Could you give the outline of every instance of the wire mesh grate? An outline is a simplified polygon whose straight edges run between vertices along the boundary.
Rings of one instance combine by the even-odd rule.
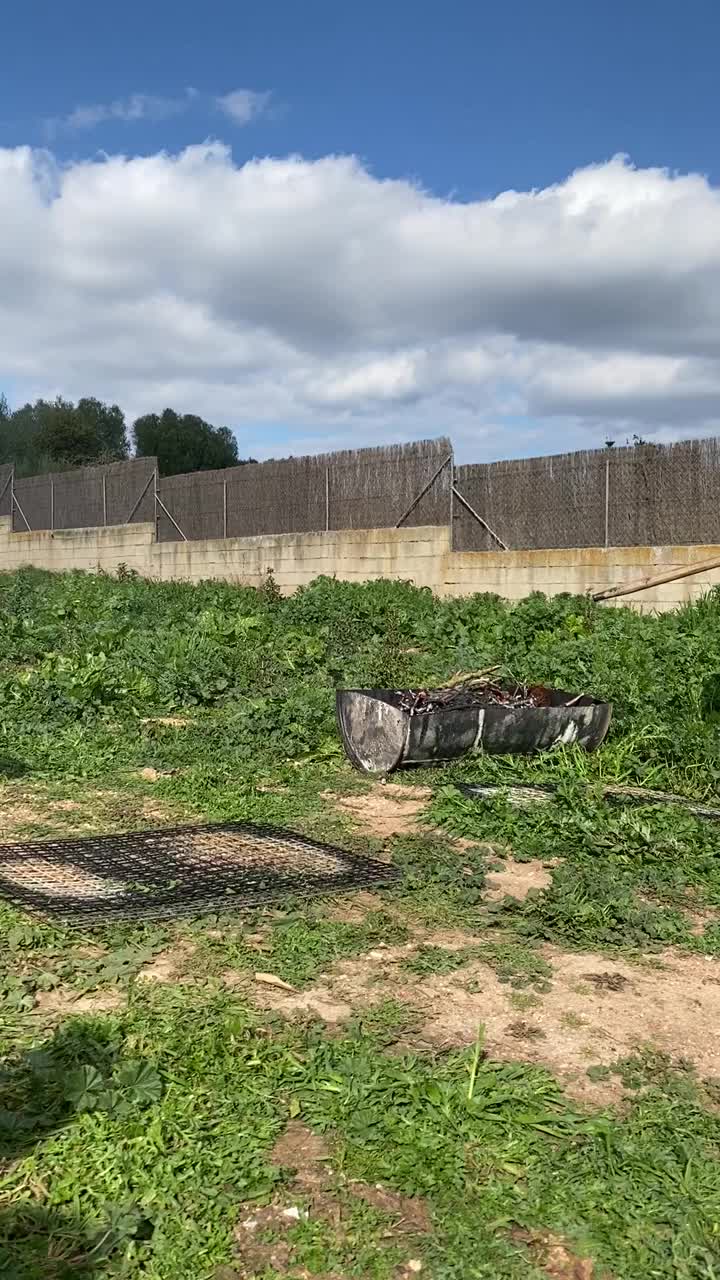
[[[399,874],[393,866],[285,831],[240,823],[155,830],[75,839],[62,839],[0,845],[0,896],[20,908],[75,923],[164,918],[260,906],[285,897],[308,897],[393,882]]]

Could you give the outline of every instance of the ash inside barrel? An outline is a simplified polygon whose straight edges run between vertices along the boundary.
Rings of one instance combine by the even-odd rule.
[[[542,685],[529,686],[518,684],[503,684],[487,682],[479,686],[460,685],[448,688],[395,691],[398,707],[412,716],[426,714],[439,709],[459,709],[475,706],[502,705],[511,708],[539,707],[550,705],[550,691]]]

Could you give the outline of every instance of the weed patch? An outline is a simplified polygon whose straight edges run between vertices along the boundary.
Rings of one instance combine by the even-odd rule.
[[[656,618],[569,597],[505,603],[491,595],[444,601],[406,583],[350,584],[321,579],[289,598],[225,584],[147,583],[131,575],[52,575],[29,570],[0,576],[0,794],[6,837],[121,830],[167,822],[249,820],[392,856],[405,876],[378,904],[324,902],[164,926],[113,926],[79,932],[43,924],[0,904],[4,959],[0,983],[0,1268],[17,1277],[236,1280],[247,1271],[396,1280],[415,1274],[519,1280],[531,1272],[664,1280],[710,1280],[717,1272],[720,1134],[709,1029],[719,1016],[713,956],[720,953],[720,828],[672,808],[606,805],[599,792],[607,783],[653,787],[711,803],[720,783],[720,594]],[[368,786],[343,760],[334,723],[335,687],[426,687],[499,661],[512,678],[593,693],[615,704],[610,736],[592,757],[567,747],[532,758],[473,758],[421,780],[553,783],[557,799],[531,809],[467,800],[448,785],[430,797],[392,792],[373,833],[362,825]],[[330,972],[364,984],[331,1030],[252,1011],[242,1000],[258,972],[294,989],[286,1000],[316,1010],[310,985]],[[297,1163],[272,1157],[292,1123],[332,1154],[312,1187]],[[564,1077],[569,1061],[590,1088],[626,1097],[621,1112],[587,1111],[569,1099],[541,1062]],[[400,1052],[435,1027],[429,1053]],[[658,970],[634,962],[673,946]],[[318,996],[344,998],[340,979]],[[677,1040],[700,1071],[677,1059]],[[655,1047],[636,1048],[639,1029]]]
[[[653,806],[617,810],[567,789],[554,803],[526,809],[514,807],[503,800],[469,801],[450,788],[440,790],[431,816],[455,836],[482,837],[513,850],[514,857],[563,859],[551,869],[551,885],[539,891],[531,890],[523,902],[507,898],[491,906],[496,918],[523,935],[590,949],[658,950],[670,944],[715,954],[718,936],[712,928],[697,937],[687,910],[694,905],[720,906],[720,827],[677,811]]]

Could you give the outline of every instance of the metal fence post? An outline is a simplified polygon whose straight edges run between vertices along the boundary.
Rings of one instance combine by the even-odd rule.
[[[329,497],[329,468],[327,465],[325,468],[325,532],[329,531],[330,526]]]
[[[55,512],[54,510],[55,506],[54,499],[55,495],[54,484],[54,479],[51,473],[49,481],[50,487],[50,527],[51,531],[54,531],[54,516]]]
[[[403,513],[396,523],[394,527],[399,528],[403,525],[404,521],[410,516],[424,496],[432,487],[446,466],[453,463],[453,455],[451,452],[444,460],[421,490],[416,496],[410,505]]]
[[[5,483],[0,490],[0,501],[2,500],[7,490],[9,490],[9,498],[10,506],[9,506],[11,521],[12,523],[13,505],[13,491],[12,484],[14,472],[14,467],[11,467],[6,480]]]
[[[11,527],[14,532],[14,513],[16,508],[22,518],[28,532],[32,531],[29,523],[21,505],[17,498],[15,491],[15,469],[13,465],[11,476]]]
[[[153,487],[154,509],[155,541],[159,542],[159,511],[158,502],[159,498],[158,485],[158,470],[156,466],[153,473]]]
[[[228,519],[227,496],[227,479],[223,477],[223,538],[226,539],[228,535]]]
[[[609,495],[610,473],[610,463],[609,458],[606,458],[605,469],[605,538],[604,543],[606,551],[609,546]]]
[[[107,497],[106,474],[107,473],[103,472],[102,479],[102,498],[103,520],[103,526],[107,527]]]

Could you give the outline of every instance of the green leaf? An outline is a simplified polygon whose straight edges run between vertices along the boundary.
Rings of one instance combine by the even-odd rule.
[[[131,1100],[141,1103],[149,1103],[157,1101],[162,1095],[162,1081],[156,1070],[148,1063],[135,1061],[126,1063],[117,1074],[116,1079],[117,1085],[126,1091]]]
[[[103,1088],[105,1082],[100,1072],[93,1065],[84,1065],[69,1073],[66,1081],[64,1095],[67,1101],[73,1104],[76,1110],[80,1111],[92,1109],[97,1106],[98,1095]]]

